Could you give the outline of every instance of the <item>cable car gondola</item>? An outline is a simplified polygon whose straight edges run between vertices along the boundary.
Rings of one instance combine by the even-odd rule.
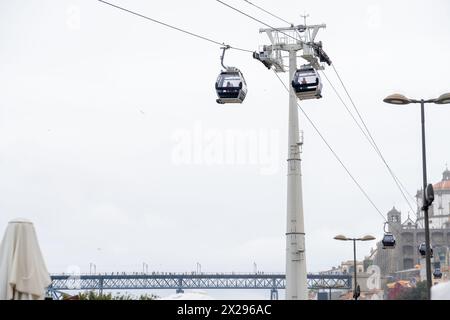
[[[418,250],[419,248],[419,252],[422,257],[425,257],[426,255],[426,246],[425,242],[424,242],[420,244]],[[430,243],[430,257],[433,257],[433,249]]]
[[[247,86],[243,75],[240,70],[234,67],[228,67],[223,64],[224,54],[225,56],[225,50],[229,49],[229,46],[222,47],[223,51],[221,58],[221,63],[225,70],[220,73],[216,81],[215,86],[216,91],[218,98],[216,102],[220,104],[231,103],[242,103],[246,97],[247,91]]]
[[[396,241],[394,236],[393,234],[388,232],[389,233],[385,233],[382,240],[383,249],[394,249],[396,245]]]
[[[434,278],[438,279],[442,278],[442,273],[440,269],[441,268],[435,268],[435,269],[433,273]]]
[[[221,72],[218,77],[215,86],[218,98],[216,102],[220,104],[231,103],[242,103],[246,97],[247,91],[247,86],[244,78],[241,72],[237,68],[229,67],[226,70]]]
[[[385,222],[384,225],[384,235],[382,241],[382,248],[385,249],[394,249],[396,244],[396,241],[394,236],[391,232],[387,231],[386,230],[386,224],[388,224],[388,222]]]
[[[311,65],[307,64],[300,67],[295,73],[292,82],[292,86],[294,89],[297,96],[300,100],[315,99],[322,98],[321,92],[323,87],[319,74]]]

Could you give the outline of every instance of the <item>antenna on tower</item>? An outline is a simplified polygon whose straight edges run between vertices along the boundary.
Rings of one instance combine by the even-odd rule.
[[[310,15],[308,13],[307,15],[305,11],[303,15],[300,15],[300,18],[301,16],[304,20],[304,25],[306,26],[307,25],[306,20]]]

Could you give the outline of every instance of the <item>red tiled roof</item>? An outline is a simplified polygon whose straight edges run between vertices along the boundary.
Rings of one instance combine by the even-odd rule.
[[[433,185],[434,189],[437,190],[450,190],[450,180],[444,180],[440,182]]]

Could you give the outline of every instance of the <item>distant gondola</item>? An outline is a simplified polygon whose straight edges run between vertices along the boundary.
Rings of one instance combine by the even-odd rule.
[[[418,250],[419,248],[419,252],[422,257],[425,257],[426,255],[426,246],[425,242],[424,242],[420,244]],[[431,244],[430,247],[430,257],[433,257],[433,250]]]
[[[435,269],[433,273],[434,278],[438,279],[442,278],[442,273],[440,269],[441,268],[435,268]]]
[[[394,235],[391,233],[388,232],[384,234],[382,241],[383,249],[394,249],[396,245],[396,241]]]

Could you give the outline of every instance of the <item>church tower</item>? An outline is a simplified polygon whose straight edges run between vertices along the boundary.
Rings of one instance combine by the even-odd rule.
[[[399,232],[401,229],[401,212],[396,209],[395,206],[387,213],[387,218],[389,223],[388,226],[388,231],[392,233]]]

